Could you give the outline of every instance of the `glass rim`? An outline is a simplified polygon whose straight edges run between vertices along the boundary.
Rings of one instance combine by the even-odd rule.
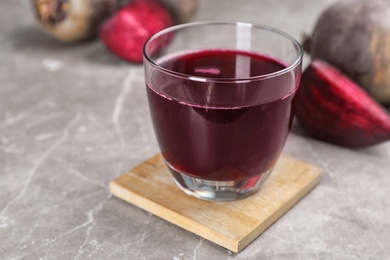
[[[144,62],[147,61],[151,66],[164,72],[170,75],[180,78],[186,79],[191,81],[195,81],[217,83],[236,83],[261,80],[268,79],[282,75],[292,71],[301,63],[304,55],[304,51],[302,45],[293,37],[289,34],[279,29],[270,26],[246,22],[220,21],[203,21],[199,22],[193,22],[176,25],[169,27],[158,32],[151,36],[145,43],[143,47],[143,52]],[[204,26],[206,25],[233,25],[235,26],[240,25],[244,25],[278,34],[286,38],[291,41],[296,48],[297,52],[297,57],[292,64],[280,70],[270,73],[254,76],[246,77],[224,78],[202,77],[197,76],[188,74],[180,73],[163,67],[154,62],[149,56],[146,52],[147,45],[152,41],[157,38],[163,35],[185,28],[200,26]]]

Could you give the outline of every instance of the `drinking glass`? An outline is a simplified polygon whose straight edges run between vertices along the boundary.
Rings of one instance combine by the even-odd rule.
[[[291,126],[295,101],[294,97],[299,85],[303,53],[301,45],[292,37],[286,33],[271,27],[240,22],[197,22],[174,26],[159,32],[150,38],[144,46],[144,63],[146,87],[151,116],[156,136],[164,159],[177,184],[184,192],[202,199],[223,201],[243,198],[258,191],[270,173],[281,154]]]

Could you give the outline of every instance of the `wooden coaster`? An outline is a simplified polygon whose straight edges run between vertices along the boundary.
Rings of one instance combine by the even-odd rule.
[[[234,252],[239,252],[263,232],[319,183],[321,176],[321,169],[291,157],[282,156],[259,192],[245,199],[228,202],[212,202],[199,199],[186,194],[177,187],[169,171],[166,167],[162,155],[158,154],[126,173],[114,180],[110,184],[110,190],[113,195],[183,228],[211,241]]]

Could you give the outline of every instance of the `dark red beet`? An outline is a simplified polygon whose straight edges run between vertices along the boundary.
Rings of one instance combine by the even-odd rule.
[[[321,59],[336,67],[357,83],[363,88],[380,103],[390,105],[390,28],[389,24],[390,0],[356,0],[354,1],[337,1],[322,13],[315,26],[312,36],[306,39],[304,45],[307,52],[311,55],[312,59]]]
[[[128,61],[141,63],[143,59],[142,50],[144,44],[149,37],[163,29],[173,25],[172,19],[169,13],[158,1],[152,0],[134,0],[122,8],[102,26],[100,33],[100,37],[107,48],[120,57]]]
[[[296,115],[304,130],[311,136],[320,140],[352,148],[356,148],[363,147],[379,143],[390,139],[390,117],[381,106],[357,85],[332,66],[320,60],[314,60],[310,66],[305,71],[302,76],[297,105],[296,110]]]

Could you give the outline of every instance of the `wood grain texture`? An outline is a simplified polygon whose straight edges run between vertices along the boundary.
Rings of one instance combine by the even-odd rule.
[[[178,188],[166,167],[162,155],[158,154],[116,179],[110,183],[110,190],[113,195],[183,228],[211,241],[234,252],[239,252],[271,225],[319,183],[321,175],[321,169],[291,157],[282,156],[259,192],[245,199],[229,202],[214,202],[201,200],[186,194]]]

